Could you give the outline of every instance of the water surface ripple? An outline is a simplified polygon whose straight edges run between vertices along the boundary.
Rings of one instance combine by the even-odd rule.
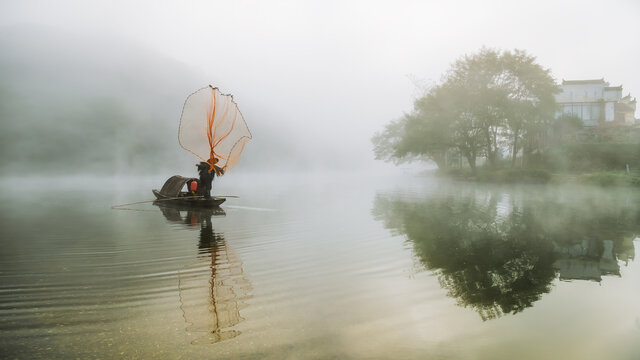
[[[111,210],[110,205],[145,199],[157,181],[130,181],[136,186],[106,186],[102,189],[71,189],[62,183],[26,197],[7,192],[0,193],[0,233],[3,249],[0,253],[0,350],[3,358],[45,359],[64,358],[270,358],[396,358],[525,359],[553,358],[623,359],[640,357],[640,274],[634,259],[640,231],[640,195],[630,189],[604,189],[551,186],[496,186],[460,183],[421,177],[265,177],[262,182],[240,176],[221,180],[214,192],[240,194],[216,211],[180,209],[141,204],[134,210]]]

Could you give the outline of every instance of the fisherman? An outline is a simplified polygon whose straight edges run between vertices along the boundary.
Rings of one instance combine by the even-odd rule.
[[[212,187],[212,183],[214,175],[213,172],[210,172],[210,165],[206,162],[201,162],[198,164],[196,164],[199,174],[199,182],[200,192],[206,199],[210,199],[210,192]]]
[[[198,169],[200,181],[201,193],[206,199],[210,199],[211,197],[210,193],[212,188],[212,182],[216,174],[220,175],[224,174],[224,170],[216,165],[219,161],[217,158],[213,158],[212,162],[213,166],[212,170],[208,162],[201,162],[196,165]]]

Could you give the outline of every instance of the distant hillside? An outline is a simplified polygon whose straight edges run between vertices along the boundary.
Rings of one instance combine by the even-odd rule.
[[[0,166],[4,174],[34,170],[40,173],[89,172],[107,173],[122,172],[132,169],[146,172],[176,159],[176,134],[177,122],[185,95],[201,84],[193,72],[181,64],[151,51],[114,38],[91,38],[46,28],[24,27],[0,28],[0,76],[4,79],[0,85],[0,116],[2,120]]]
[[[177,129],[183,103],[188,94],[207,84],[208,79],[200,76],[185,65],[131,42],[109,37],[90,37],[43,27],[16,26],[0,28],[0,104],[0,170],[3,175],[15,175],[29,173],[59,174],[85,172],[104,174],[159,172],[164,171],[178,172],[191,169],[190,164],[196,160],[180,148],[177,142]],[[247,147],[238,169],[273,169],[287,164],[293,166],[305,162],[280,130],[269,128],[267,121],[247,119],[254,138]]]

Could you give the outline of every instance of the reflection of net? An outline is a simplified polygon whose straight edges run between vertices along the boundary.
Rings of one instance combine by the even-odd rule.
[[[244,320],[240,315],[240,310],[245,306],[244,302],[250,295],[251,287],[242,270],[242,264],[233,253],[227,248],[222,234],[208,233],[209,227],[204,225],[203,230],[207,241],[200,243],[206,247],[205,254],[201,255],[196,263],[187,266],[180,271],[179,280],[181,307],[185,320],[189,324],[186,328],[187,332],[204,333],[191,343],[196,344],[202,344],[213,343],[233,338],[239,335],[240,331],[227,329]]]
[[[181,146],[186,150],[192,153],[201,160],[211,163],[212,159],[216,158],[220,161],[216,164],[226,172],[235,166],[238,162],[245,145],[252,137],[245,121],[231,95],[222,94],[218,89],[210,86],[198,90],[187,98],[184,105],[180,122],[178,139]]]

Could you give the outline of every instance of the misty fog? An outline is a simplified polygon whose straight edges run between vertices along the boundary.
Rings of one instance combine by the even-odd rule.
[[[110,0],[0,0],[0,357],[16,359],[428,359],[640,359],[640,270],[635,251],[640,245],[640,118],[635,99],[640,93],[639,0],[589,1],[250,0],[138,1]]]
[[[190,169],[192,158],[177,145],[176,131],[185,96],[208,83],[234,95],[253,135],[238,169],[261,171],[301,170],[306,171],[343,171],[359,169],[394,170],[373,160],[370,139],[384,124],[403,115],[423,90],[415,84],[434,85],[455,59],[484,47],[525,49],[558,79],[604,78],[634,94],[640,91],[640,72],[637,65],[638,3],[629,1],[583,6],[581,2],[453,2],[441,4],[404,1],[396,3],[352,2],[345,4],[338,2],[192,2],[188,7],[167,2],[109,2],[88,4],[81,1],[4,1],[0,7],[1,138],[3,157],[0,163],[3,175],[45,170],[49,173],[88,172],[111,174],[159,172]]]

